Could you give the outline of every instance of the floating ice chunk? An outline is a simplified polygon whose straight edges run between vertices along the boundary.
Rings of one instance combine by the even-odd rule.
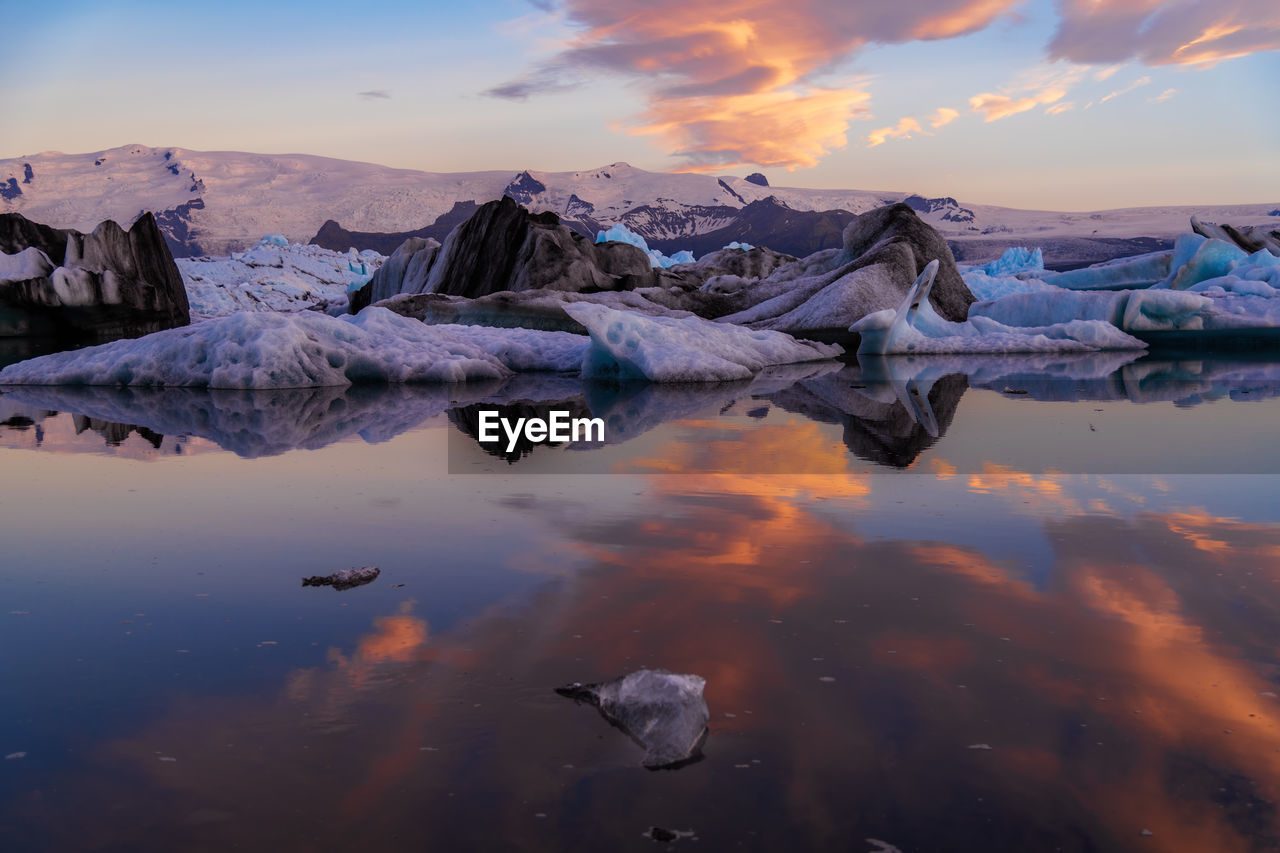
[[[258,245],[271,245],[284,248],[289,246],[289,240],[283,234],[268,234],[261,238]]]
[[[1055,286],[1075,290],[1107,290],[1145,288],[1163,281],[1178,267],[1175,259],[1176,249],[1173,253],[1165,251],[1118,259],[1075,270],[1052,274],[1047,272],[1041,277],[1044,281]]]
[[[689,250],[682,250],[669,257],[655,249],[651,249],[644,238],[621,224],[615,224],[609,228],[598,232],[595,243],[610,242],[621,242],[636,246],[647,253],[652,267],[665,268],[684,263],[692,263],[696,260]]]
[[[609,722],[621,729],[646,750],[642,765],[650,769],[673,768],[698,759],[710,714],[702,694],[706,680],[696,675],[673,674],[664,670],[642,669],[607,683],[584,685],[578,683],[555,690],[562,695],[595,705]]]
[[[869,314],[849,328],[861,336],[858,354],[936,353],[1072,352],[1117,349],[1142,349],[1145,344],[1121,331],[1110,323],[1099,320],[1079,320],[1032,326],[1009,326],[985,316],[975,316],[963,323],[948,321],[936,313],[928,298],[938,267],[937,260],[930,262],[914,283],[898,310],[887,309]]]
[[[1249,254],[1234,244],[1218,239],[1208,239],[1196,234],[1183,234],[1176,239],[1173,260],[1173,269],[1161,285],[1173,290],[1184,290],[1193,285],[1206,280],[1226,275],[1236,264],[1247,259]]]
[[[1022,272],[1044,271],[1044,264],[1042,251],[1039,247],[1033,250],[1023,247],[1012,247],[1005,250],[1001,257],[984,265],[973,267],[989,276],[1007,276]]]
[[[1153,289],[1132,291],[1128,296],[1121,325],[1122,329],[1135,331],[1176,330],[1198,330],[1204,327],[1202,312],[1212,308],[1213,300],[1200,294],[1179,292],[1174,290]]]
[[[80,350],[52,354],[11,365],[0,371],[0,385],[86,385],[181,386],[237,389],[342,386],[358,383],[415,382],[456,382],[507,377],[514,370],[560,370],[579,362],[588,342],[582,337],[559,332],[468,327],[431,326],[374,306],[357,315],[332,318],[312,311],[289,314],[243,312],[185,327]]]
[[[646,379],[655,382],[697,382],[747,379],[766,366],[829,359],[843,353],[839,346],[800,341],[782,332],[753,330],[694,317],[648,317],[591,303],[580,302],[563,306],[566,313],[587,328],[591,342],[582,363],[582,376],[590,378]]]
[[[335,590],[342,591],[373,582],[380,574],[380,568],[372,566],[363,566],[363,567],[344,569],[326,576],[310,576],[302,579],[302,586],[332,586]]]
[[[733,241],[722,248],[727,249],[735,249],[745,251],[751,250],[754,246],[745,242]]]
[[[1017,293],[1046,293],[1061,289],[1035,278],[1012,275],[991,275],[979,268],[960,273],[967,287],[979,301],[988,301]]]

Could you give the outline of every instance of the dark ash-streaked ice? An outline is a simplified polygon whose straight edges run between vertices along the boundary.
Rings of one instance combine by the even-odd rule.
[[[709,712],[702,694],[706,679],[696,675],[671,673],[664,670],[642,669],[606,683],[584,685],[577,683],[555,689],[558,694],[595,705],[606,720],[626,733],[645,750],[643,766],[650,769],[673,769],[699,760],[706,735]]]

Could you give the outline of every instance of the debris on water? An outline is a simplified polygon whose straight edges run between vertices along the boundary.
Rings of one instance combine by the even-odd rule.
[[[302,586],[330,586],[339,591],[349,589],[370,583],[380,575],[380,568],[372,566],[364,566],[356,568],[345,569],[326,576],[310,576],[302,579]]]
[[[647,838],[660,843],[672,843],[677,841],[682,838],[686,838],[697,839],[694,830],[671,830],[661,827],[651,826],[642,834]]]
[[[706,680],[697,675],[675,674],[662,670],[642,669],[617,679],[599,684],[582,684],[578,682],[555,689],[560,695],[594,705],[610,723],[620,729],[646,750],[642,765],[650,769],[675,769],[701,760],[701,747],[706,737],[709,712],[702,694]]]
[[[968,749],[987,750],[991,750],[992,746],[986,743],[979,743],[975,744],[972,744],[967,747]]]
[[[6,755],[4,760],[19,760],[24,758],[27,756],[27,752],[23,751],[18,751]]]
[[[157,759],[162,762],[171,763],[177,762],[177,759],[175,757],[167,756],[161,756]]]
[[[1146,837],[1150,837],[1154,835],[1154,833],[1148,829],[1141,829],[1140,835]]]
[[[1003,390],[1003,394],[1014,395],[1025,395],[1029,394],[1029,391],[1022,389],[1016,389],[1006,386]]]

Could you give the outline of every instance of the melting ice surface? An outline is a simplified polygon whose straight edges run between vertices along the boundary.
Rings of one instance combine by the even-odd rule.
[[[1268,849],[1276,837],[1280,606],[1274,555],[1280,552],[1274,425],[1280,417],[1280,367],[1264,359],[1167,358],[1131,350],[1074,354],[884,356],[766,368],[746,380],[690,386],[584,380],[579,374],[521,373],[469,384],[329,387],[273,391],[16,386],[0,389],[0,532],[6,547],[0,578],[0,849],[495,849],[601,850],[641,843],[650,826],[680,829],[708,848],[830,850],[833,838],[878,849]],[[703,677],[708,733],[702,760],[672,772],[646,773],[638,747],[588,711],[551,694],[548,686],[658,668]],[[477,406],[578,408],[607,420],[606,446],[537,446],[515,459],[488,455],[473,438],[469,413]],[[376,565],[378,581],[337,592],[300,587],[298,579]]]

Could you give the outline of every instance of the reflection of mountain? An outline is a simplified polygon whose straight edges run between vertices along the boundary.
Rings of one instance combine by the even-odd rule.
[[[843,425],[843,443],[858,457],[878,464],[896,468],[906,468],[945,432],[968,385],[962,373],[921,380],[909,379],[900,382],[863,380],[862,374],[857,368],[848,368],[839,372],[800,382],[787,389],[767,396],[779,407],[816,421]]]

